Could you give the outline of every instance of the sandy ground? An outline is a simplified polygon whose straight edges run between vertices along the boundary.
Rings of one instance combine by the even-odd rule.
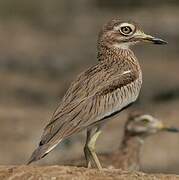
[[[101,171],[83,168],[70,167],[58,166],[35,167],[19,166],[4,166],[6,167],[1,166],[0,169],[0,178],[4,180],[14,179],[26,179],[35,180],[39,179],[44,180],[49,179],[54,180],[72,180],[70,179],[77,180],[91,180],[89,179],[100,180],[104,179],[107,180],[125,180],[123,179],[132,180],[175,180],[179,179],[179,176],[173,175],[151,174],[147,174],[139,172],[130,172],[118,170],[103,170]]]

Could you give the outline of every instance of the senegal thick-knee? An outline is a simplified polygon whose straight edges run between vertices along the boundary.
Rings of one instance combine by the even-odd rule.
[[[54,113],[50,121],[45,128],[38,147],[33,153],[28,163],[41,159],[46,155],[60,143],[67,138],[87,128],[87,135],[86,148],[88,153],[85,155],[88,165],[93,164],[100,169],[102,168],[95,152],[88,148],[90,143],[93,141],[93,148],[94,150],[96,140],[99,135],[99,131],[101,131],[101,125],[110,119],[110,117],[120,112],[126,107],[137,100],[142,84],[142,72],[138,61],[130,47],[140,42],[146,42],[156,44],[166,44],[166,42],[162,40],[146,34],[143,31],[137,24],[131,21],[126,21],[116,18],[104,25],[99,34],[97,45],[98,54],[97,55],[98,63],[83,72],[73,81],[68,90],[62,99],[59,106]]]

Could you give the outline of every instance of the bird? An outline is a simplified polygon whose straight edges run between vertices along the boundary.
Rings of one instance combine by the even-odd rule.
[[[139,112],[130,114],[127,121],[126,121],[124,129],[124,133],[120,147],[115,151],[111,153],[103,153],[99,155],[99,159],[102,161],[106,168],[113,168],[118,169],[135,171],[140,170],[140,151],[143,144],[146,138],[147,137],[157,133],[167,131],[165,132],[179,133],[179,128],[174,127],[170,127],[166,125],[160,120],[149,114],[137,113]]]
[[[146,138],[157,133],[167,131],[165,132],[179,133],[179,128],[167,126],[160,120],[149,114],[136,111],[137,112],[134,112],[130,113],[124,126],[124,131],[122,140],[118,149],[117,149],[112,152],[101,153],[98,155],[99,159],[103,164],[103,167],[108,168],[112,168],[125,170],[136,171],[140,170],[140,151],[142,146],[145,141]],[[64,162],[66,164],[74,165],[79,166],[84,166],[84,163],[83,158],[78,158]]]
[[[118,18],[114,18],[106,23],[101,29],[98,36],[97,45],[97,57],[98,63],[97,63],[80,74],[77,77],[71,84],[54,113],[50,121],[45,127],[39,144],[32,154],[27,164],[29,164],[44,157],[58,145],[59,143],[83,130],[87,130],[86,140],[84,148],[84,152],[86,160],[86,164],[88,168],[93,166],[100,170],[103,169],[95,151],[96,142],[102,130],[103,125],[113,116],[129,106],[138,98],[142,83],[142,72],[138,60],[131,49],[131,46],[140,42],[149,42],[155,44],[166,44],[167,42],[161,39],[145,34],[138,24],[132,21],[125,21]]]

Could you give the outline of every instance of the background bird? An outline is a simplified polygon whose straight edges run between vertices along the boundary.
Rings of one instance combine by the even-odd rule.
[[[131,114],[126,122],[124,132],[124,134],[121,145],[120,145],[119,149],[114,152],[110,153],[102,154],[101,153],[99,157],[105,167],[109,167],[118,168],[126,170],[139,170],[140,168],[140,151],[144,141],[146,137],[150,136],[157,133],[164,131],[176,133],[179,133],[179,128],[171,127],[166,126],[163,122],[150,115],[146,114],[134,113],[135,114]]]
[[[77,133],[82,130],[87,129],[87,136],[84,151],[88,167],[91,167],[92,163],[99,169],[101,169],[101,165],[95,152],[95,143],[101,131],[101,125],[113,115],[118,113],[136,100],[139,94],[142,82],[142,73],[137,59],[134,54],[129,48],[130,46],[140,42],[151,42],[155,44],[166,44],[166,42],[160,39],[155,38],[149,35],[146,35],[136,23],[129,21],[123,21],[117,18],[108,22],[102,29],[99,34],[98,43],[98,64],[81,73],[71,85],[63,98],[59,106],[54,113],[51,120],[45,128],[38,147],[33,153],[28,163],[41,159],[46,155],[63,140]]]
[[[103,164],[103,167],[108,168],[113,168],[127,170],[139,170],[140,168],[140,151],[146,137],[162,132],[167,131],[165,132],[179,133],[179,128],[166,126],[163,122],[148,114],[136,113],[136,112],[130,114],[125,124],[124,129],[124,134],[119,148],[113,152],[104,153],[100,153],[98,156],[100,160]],[[78,158],[80,159],[76,159],[64,162],[66,164],[74,165],[79,166],[84,166],[84,162],[82,158]]]

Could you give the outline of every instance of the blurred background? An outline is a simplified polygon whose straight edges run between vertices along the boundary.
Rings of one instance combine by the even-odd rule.
[[[115,150],[119,146],[122,135],[122,129],[128,113],[132,109],[138,109],[151,114],[164,121],[169,125],[174,125],[179,127],[179,16],[179,1],[175,0],[152,0],[148,1],[140,0],[79,0],[74,1],[66,0],[30,0],[5,0],[7,1],[0,0],[0,109],[0,165],[17,164],[24,164],[28,159],[34,149],[37,145],[43,129],[45,125],[49,120],[53,112],[70,83],[78,73],[97,62],[96,55],[96,40],[100,29],[102,25],[113,17],[120,17],[123,19],[131,19],[137,21],[143,28],[145,32],[167,40],[169,42],[167,46],[139,45],[133,49],[139,59],[143,70],[143,76],[144,82],[139,101],[131,108],[125,111],[117,118],[109,122],[99,140],[97,148],[100,151],[106,152]],[[147,138],[141,152],[141,156],[142,170],[148,172],[158,172],[175,173],[179,174],[179,135],[165,133],[161,133],[154,136]],[[71,158],[75,158],[83,155],[83,146],[85,139],[85,133],[83,132],[61,144],[52,153],[36,164],[59,164],[64,161]]]

